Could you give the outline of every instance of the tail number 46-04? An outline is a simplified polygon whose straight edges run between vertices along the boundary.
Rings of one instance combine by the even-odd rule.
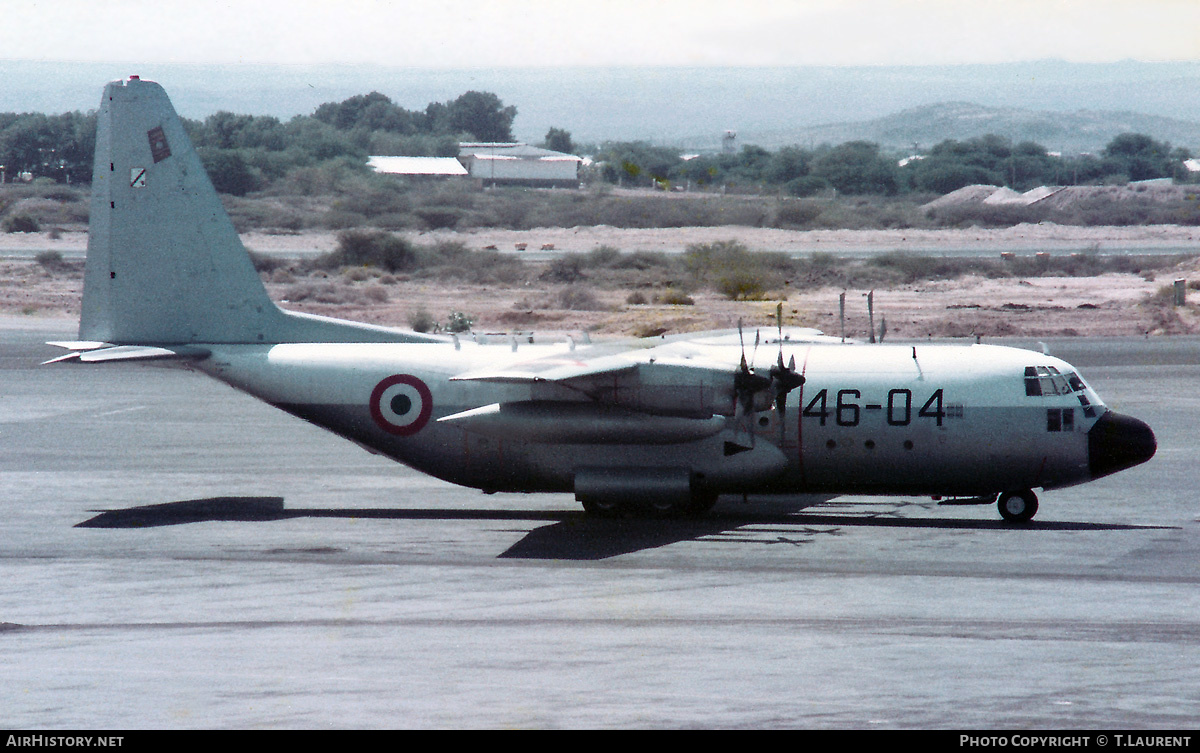
[[[801,413],[804,418],[816,418],[823,427],[832,415],[837,426],[848,427],[858,426],[866,412],[883,412],[889,426],[909,426],[914,419],[914,398],[911,390],[901,388],[889,390],[885,403],[861,403],[862,393],[856,389],[840,389],[831,402],[829,389],[821,389],[808,403]],[[915,413],[917,419],[934,419],[937,426],[942,426],[947,413],[944,407],[943,389],[936,389]]]

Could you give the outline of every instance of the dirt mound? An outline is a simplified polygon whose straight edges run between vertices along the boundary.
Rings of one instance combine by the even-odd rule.
[[[1020,193],[1009,188],[989,185],[976,185],[966,186],[922,206],[924,211],[985,205],[993,206],[1000,205],[1036,206],[1056,211],[1066,210],[1080,205],[1107,202],[1118,204],[1141,203],[1176,203],[1197,195],[1196,186],[1175,185],[1167,181],[1147,181],[1116,186],[1042,186]]]
[[[1136,183],[1120,186],[1068,186],[1054,192],[1037,203],[1053,210],[1066,210],[1085,203],[1103,201],[1121,204],[1135,202],[1170,203],[1183,201],[1189,193],[1196,194],[1196,188],[1187,186],[1155,183]]]
[[[922,210],[928,211],[942,208],[981,204],[989,197],[998,191],[999,187],[992,185],[975,184],[958,189],[922,206]]]

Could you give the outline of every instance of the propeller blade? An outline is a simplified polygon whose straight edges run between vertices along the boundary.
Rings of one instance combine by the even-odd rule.
[[[749,367],[745,355],[745,346],[742,321],[739,317],[738,325],[739,339],[741,351],[741,356],[740,367],[743,372],[749,372]]]
[[[771,379],[771,384],[775,394],[775,404],[782,420],[786,412],[786,397],[788,393],[805,383],[805,378],[796,372],[794,354],[790,359],[788,365],[784,366],[782,353],[780,353],[777,364],[773,366],[770,373]]]
[[[777,305],[777,310],[776,314],[777,318],[778,340],[780,359],[782,362],[782,344],[783,340],[782,329],[782,302]]]

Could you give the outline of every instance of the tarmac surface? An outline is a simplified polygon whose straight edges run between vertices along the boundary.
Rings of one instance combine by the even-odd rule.
[[[1149,422],[1159,438],[1158,455],[1148,464],[1087,485],[1042,494],[1038,518],[1021,528],[1002,524],[994,507],[948,507],[924,498],[841,498],[805,509],[724,499],[709,517],[694,521],[588,520],[570,495],[486,495],[421,476],[193,372],[151,365],[38,365],[61,352],[42,342],[75,337],[72,322],[8,318],[0,323],[0,721],[4,728],[543,728],[1194,729],[1200,721],[1200,391],[1200,339],[1050,341],[1051,352],[1074,363],[1113,408]]]

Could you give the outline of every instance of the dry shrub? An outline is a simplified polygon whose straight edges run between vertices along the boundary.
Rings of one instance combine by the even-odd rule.
[[[338,247],[333,251],[323,255],[316,260],[316,266],[327,269],[348,266],[372,266],[391,272],[408,270],[414,267],[417,258],[411,243],[402,237],[389,233],[377,231],[347,231],[338,235]]]
[[[665,305],[682,305],[691,306],[695,304],[695,300],[690,296],[684,292],[673,288],[668,288],[656,297],[657,301]]]
[[[554,299],[554,308],[577,311],[607,311],[609,307],[602,303],[591,289],[580,285],[568,285],[559,290]]]
[[[823,206],[819,202],[811,201],[788,200],[790,201],[781,201],[776,209],[774,227],[801,227],[808,226],[820,216],[823,210]]]

